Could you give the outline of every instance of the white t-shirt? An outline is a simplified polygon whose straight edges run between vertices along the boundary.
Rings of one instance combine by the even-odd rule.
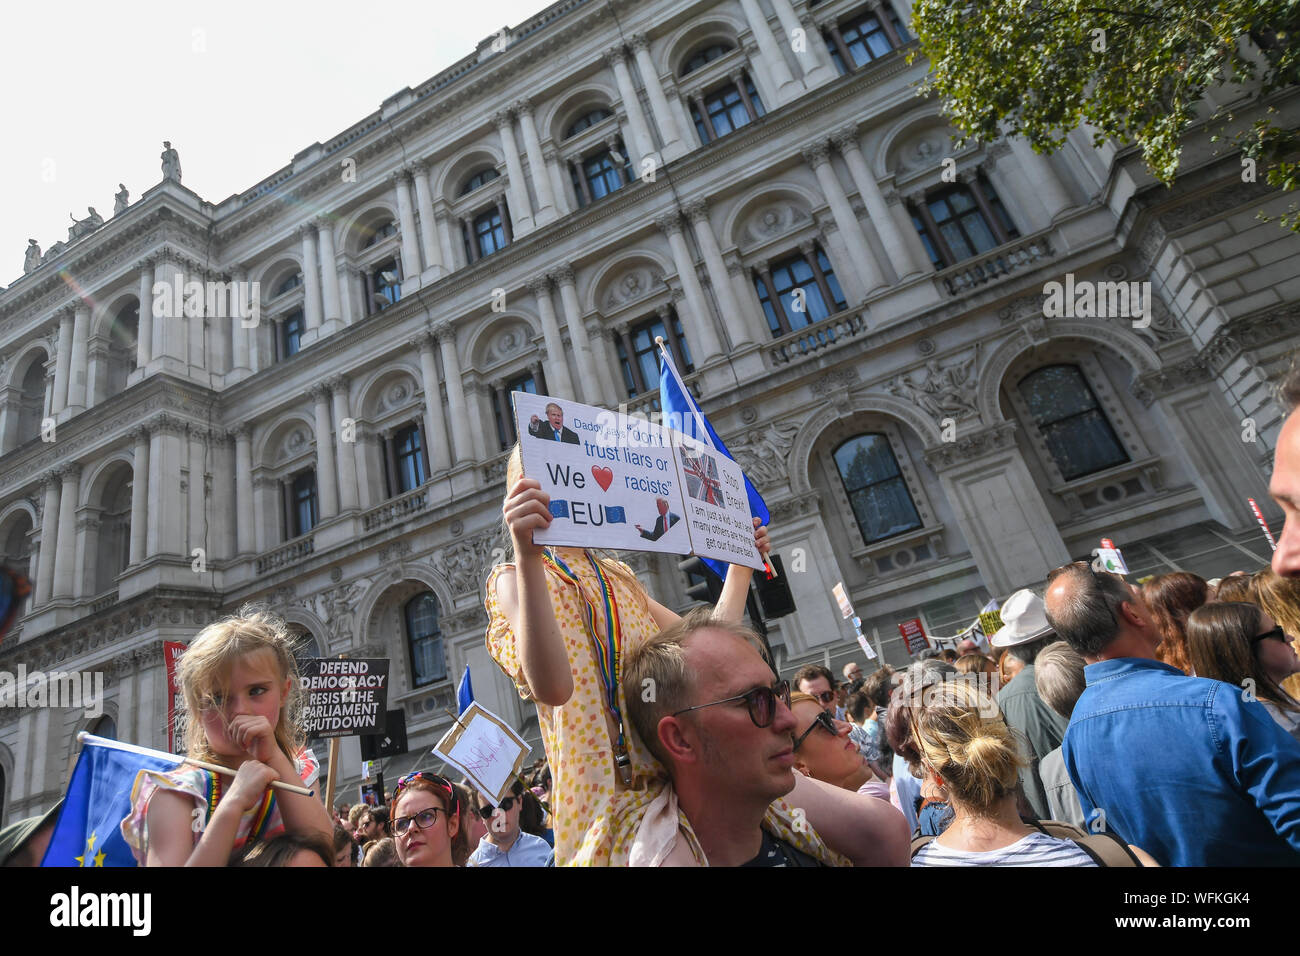
[[[918,867],[952,866],[957,867],[990,866],[1080,867],[1097,865],[1090,856],[1071,840],[1056,838],[1040,832],[1034,832],[1007,846],[996,850],[978,852],[957,850],[942,846],[936,841],[931,841],[912,858],[911,866]]]

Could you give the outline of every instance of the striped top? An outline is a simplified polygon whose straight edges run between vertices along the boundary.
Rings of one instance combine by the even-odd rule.
[[[936,841],[932,841],[920,849],[913,857],[911,863],[912,867],[969,867],[984,866],[1081,867],[1098,865],[1089,855],[1071,840],[1056,838],[1040,832],[1034,832],[1007,846],[995,850],[978,852],[958,850],[943,846]]]

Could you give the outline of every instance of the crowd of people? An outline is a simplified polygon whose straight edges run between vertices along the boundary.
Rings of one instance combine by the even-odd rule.
[[[523,475],[517,446],[508,464],[503,519],[513,552],[486,581],[487,649],[524,699],[535,704],[546,755],[497,799],[426,769],[403,776],[380,805],[326,807],[316,798],[269,787],[272,782],[314,784],[319,771],[303,740],[296,666],[285,622],[253,612],[207,626],[188,647],[177,665],[188,757],[237,769],[233,780],[189,763],[170,773],[141,771],[122,832],[141,865],[356,866],[738,865],[1095,866],[1296,865],[1300,858],[1300,415],[1290,414],[1279,437],[1270,492],[1287,518],[1271,567],[1209,580],[1186,570],[1133,582],[1080,560],[1049,571],[1043,592],[1022,588],[1006,600],[986,655],[974,641],[922,653],[904,670],[847,664],[840,679],[815,664],[782,681],[757,634],[742,623],[751,571],[730,566],[718,603],[679,615],[653,598],[626,564],[595,550],[534,544],[533,533],[550,525],[549,500],[538,482]],[[1282,395],[1292,409],[1300,402],[1300,373],[1292,373]],[[766,529],[755,520],[755,547],[764,554],[771,548]]]

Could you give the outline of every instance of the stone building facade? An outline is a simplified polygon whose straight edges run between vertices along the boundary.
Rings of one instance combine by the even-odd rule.
[[[108,678],[103,718],[68,708],[0,711],[0,823],[43,809],[61,793],[80,729],[165,748],[167,711],[162,646],[253,600],[279,611],[322,653],[392,658],[390,707],[404,710],[412,754],[389,761],[389,774],[409,770],[447,728],[456,678],[470,665],[479,699],[537,739],[536,719],[485,654],[482,583],[505,543],[499,532],[510,390],[534,390],[645,412],[656,407],[653,335],[664,334],[711,419],[767,499],[799,613],[772,623],[781,666],[861,657],[828,592],[841,580],[890,661],[906,660],[894,623],[919,615],[932,632],[952,633],[990,597],[1042,581],[1048,569],[1115,537],[1137,574],[1186,566],[1210,575],[1267,559],[1245,497],[1276,519],[1265,494],[1280,413],[1267,394],[1300,332],[1300,239],[1255,219],[1287,204],[1196,132],[1173,190],[1154,184],[1131,149],[1095,148],[1084,130],[1047,158],[1017,139],[955,149],[937,102],[916,95],[925,60],[908,65],[911,13],[906,0],[562,0],[416,88],[402,90],[332,141],[312,144],[260,184],[214,205],[170,178],[0,292],[0,553],[31,573],[36,593],[0,651],[0,671],[103,671]],[[1146,315],[1045,314],[1046,283],[1090,283],[1151,283]],[[661,600],[684,607],[686,584],[670,558],[629,558]],[[202,282],[205,309],[183,307],[188,282]],[[348,759],[340,786],[353,793],[359,767]]]

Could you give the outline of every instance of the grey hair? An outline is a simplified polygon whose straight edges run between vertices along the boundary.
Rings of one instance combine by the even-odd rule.
[[[1039,696],[1047,706],[1068,720],[1086,685],[1084,670],[1086,663],[1080,655],[1064,641],[1057,641],[1042,649],[1035,662],[1035,683]]]
[[[1083,657],[1094,657],[1119,634],[1119,609],[1122,604],[1133,600],[1133,595],[1121,579],[1108,572],[1092,572],[1086,562],[1076,562],[1059,570],[1059,574],[1070,578],[1073,586],[1065,597],[1053,600],[1049,597],[1046,615],[1055,632]],[[1049,596],[1051,592],[1053,578],[1049,578]]]

